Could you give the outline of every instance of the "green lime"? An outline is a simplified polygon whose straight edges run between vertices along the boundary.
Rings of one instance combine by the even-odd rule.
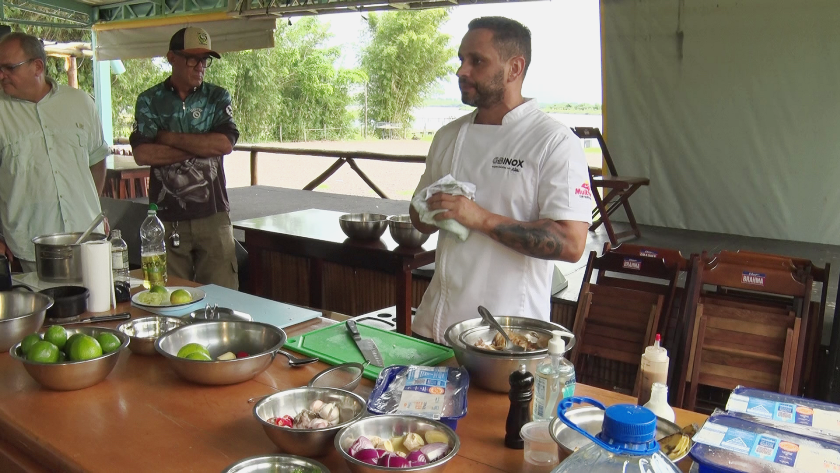
[[[183,304],[188,303],[192,301],[192,297],[190,293],[183,289],[174,290],[170,296],[170,304]]]
[[[32,345],[27,354],[27,360],[42,363],[55,363],[59,361],[59,349],[52,343],[45,341],[39,341]]]
[[[164,295],[157,293],[148,291],[150,292],[142,292],[137,295],[137,302],[141,304],[154,306],[159,305],[164,301]]]
[[[44,340],[48,341],[53,344],[60,349],[63,349],[66,344],[67,340],[67,333],[64,327],[59,325],[55,325],[48,328],[44,336]]]
[[[88,335],[83,335],[76,340],[75,340],[71,346],[67,357],[72,361],[84,361],[96,358],[102,356],[103,351],[98,341],[94,338]]]
[[[154,285],[150,290],[151,293],[159,294],[168,296],[169,295],[169,291],[164,286]]]
[[[199,352],[205,354],[209,359],[209,352],[206,347],[198,343],[189,343],[180,348],[176,356],[183,358],[186,358],[190,354],[195,352]]]
[[[41,335],[37,333],[32,333],[34,334],[27,335],[21,342],[20,348],[25,356],[28,353],[30,348],[36,343],[42,340]]]
[[[212,361],[212,358],[207,354],[203,352],[197,351],[193,352],[192,352],[185,356],[185,358],[190,360],[207,361]]]
[[[112,333],[107,332],[99,334],[96,338],[100,345],[102,349],[103,353],[110,353],[115,351],[120,348],[121,343],[120,339]]]
[[[69,337],[63,349],[64,353],[68,355],[69,355],[70,349],[73,343],[84,335],[83,333],[75,333]]]

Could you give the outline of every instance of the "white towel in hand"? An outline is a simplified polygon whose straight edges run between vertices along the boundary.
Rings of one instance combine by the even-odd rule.
[[[434,219],[434,215],[446,211],[442,209],[432,211],[428,209],[427,199],[433,195],[440,192],[453,195],[461,195],[474,200],[476,186],[472,183],[456,181],[449,173],[447,175],[419,192],[412,199],[412,205],[418,213],[421,221],[427,224],[435,225],[442,229],[454,233],[461,241],[465,241],[469,237],[470,230],[455,220],[449,219],[438,221]]]

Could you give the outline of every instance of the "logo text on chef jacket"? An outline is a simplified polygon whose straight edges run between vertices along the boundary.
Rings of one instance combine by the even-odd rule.
[[[492,163],[492,168],[497,169],[504,169],[515,172],[520,172],[520,168],[524,168],[524,160],[513,159],[505,157],[494,157]]]
[[[631,258],[625,258],[623,262],[623,268],[627,269],[636,270],[641,270],[642,261],[640,260],[635,259]]]
[[[753,285],[764,286],[765,282],[766,274],[751,272],[743,271],[742,276],[741,282],[745,284],[749,284]]]
[[[574,192],[576,196],[587,199],[591,199],[591,194],[590,185],[588,182],[584,182],[584,183],[577,187]]]

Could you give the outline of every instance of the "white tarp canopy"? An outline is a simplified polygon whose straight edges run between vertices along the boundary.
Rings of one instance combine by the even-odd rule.
[[[220,53],[274,47],[274,33],[276,19],[257,20],[229,19],[217,21],[189,22],[189,17],[184,17],[184,23],[162,26],[152,26],[130,27],[115,29],[105,29],[96,32],[97,38],[95,50],[96,59],[102,61],[108,60],[144,58],[164,56],[168,50],[169,41],[172,35],[181,28],[188,26],[200,27],[206,30],[211,38],[213,49]]]
[[[834,94],[840,80],[840,3],[835,0],[633,0],[604,0],[602,4],[604,33],[605,123],[608,144],[620,174],[649,176],[652,184],[630,199],[638,221],[657,226],[840,245],[840,219],[833,205],[840,202],[840,103]]]

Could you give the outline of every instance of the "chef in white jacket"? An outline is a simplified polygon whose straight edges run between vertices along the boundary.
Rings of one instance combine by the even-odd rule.
[[[474,201],[462,195],[436,193],[426,201],[430,211],[441,210],[435,220],[453,219],[471,231],[464,242],[453,233],[443,230],[438,238],[434,275],[418,309],[412,327],[415,336],[444,343],[444,332],[451,324],[478,316],[477,305],[483,305],[496,314],[549,320],[551,281],[555,260],[576,262],[582,257],[591,220],[591,195],[587,165],[580,141],[569,128],[540,111],[535,100],[523,98],[521,91],[531,54],[530,31],[518,22],[503,17],[485,17],[472,20],[459,48],[460,67],[457,72],[463,103],[477,107],[475,111],[444,126],[435,135],[416,194],[447,174],[459,181],[476,185]],[[424,233],[433,233],[439,227],[421,222],[417,211],[413,206],[410,211],[413,225]]]

